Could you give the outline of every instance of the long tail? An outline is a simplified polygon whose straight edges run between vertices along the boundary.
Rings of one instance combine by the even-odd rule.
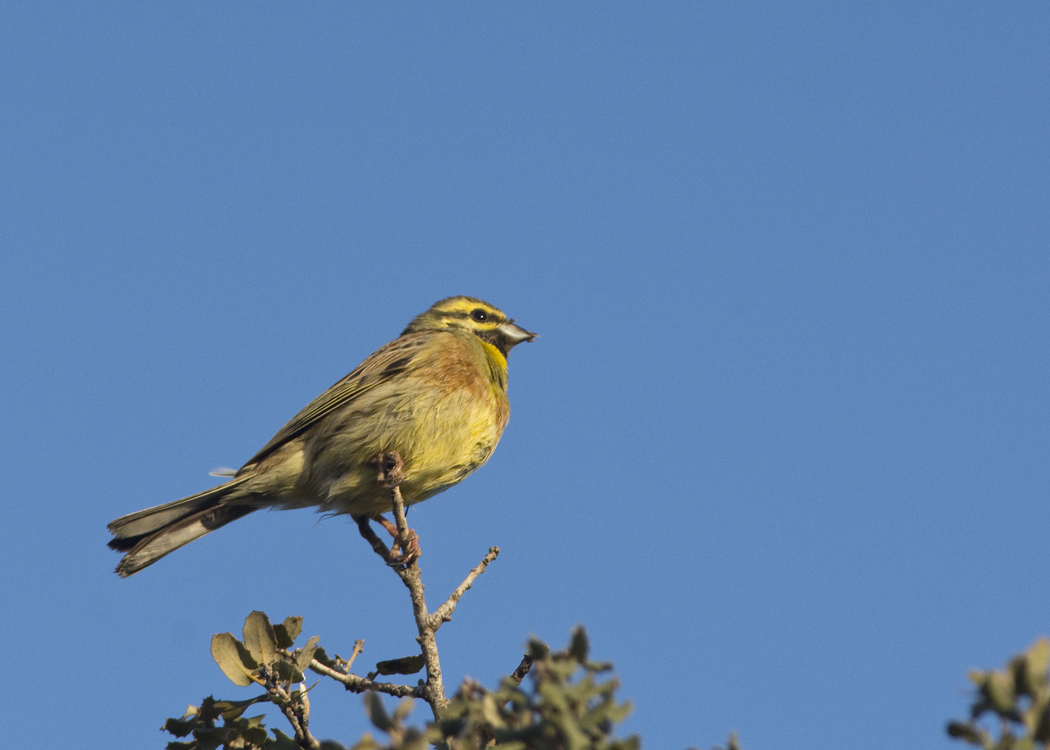
[[[121,517],[108,524],[108,529],[115,536],[107,545],[112,549],[127,553],[118,565],[115,572],[122,577],[131,576],[178,548],[257,509],[254,505],[223,503],[228,496],[239,494],[239,486],[250,477],[242,477],[188,497]]]

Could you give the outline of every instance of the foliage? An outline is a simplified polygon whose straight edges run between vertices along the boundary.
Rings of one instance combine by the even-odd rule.
[[[406,660],[393,660],[353,685],[340,679],[347,688],[365,692],[365,710],[384,745],[367,733],[351,750],[423,750],[431,745],[457,750],[477,750],[492,743],[507,750],[638,750],[639,738],[617,739],[613,729],[630,712],[630,704],[616,701],[617,680],[609,675],[612,665],[590,661],[587,633],[579,626],[564,651],[553,652],[539,640],[531,640],[520,672],[528,671],[528,681],[517,674],[503,679],[497,689],[490,691],[474,681],[466,681],[437,719],[418,729],[404,724],[412,708],[412,699],[403,700],[391,715],[376,692],[388,692],[383,684],[369,682],[376,673],[396,673]],[[166,721],[164,730],[183,740],[169,743],[168,750],[216,750],[220,748],[251,750],[291,750],[298,747],[337,750],[343,747],[333,742],[319,742],[310,735],[308,690],[301,684],[308,668],[330,677],[349,673],[350,661],[327,657],[314,636],[300,649],[291,648],[302,629],[302,618],[289,618],[274,627],[262,612],[253,612],[245,621],[241,641],[228,632],[212,637],[212,655],[226,676],[238,686],[259,685],[266,693],[241,701],[205,699],[199,707],[191,706],[183,717]],[[259,716],[243,716],[252,705],[267,702],[275,703],[290,722],[295,739],[274,729],[271,737]]]
[[[243,642],[229,633],[214,634],[211,644],[211,655],[227,677],[238,686],[258,685],[266,689],[264,694],[242,701],[227,701],[207,697],[199,707],[190,706],[184,716],[178,719],[168,719],[163,729],[177,737],[193,736],[191,741],[168,743],[168,750],[214,750],[219,747],[252,749],[287,750],[300,747],[300,743],[276,730],[271,738],[262,723],[262,716],[243,718],[245,711],[256,703],[272,702],[280,707],[299,737],[308,735],[309,702],[303,681],[305,672],[319,651],[316,635],[300,649],[289,651],[302,629],[302,617],[290,617],[274,627],[264,613],[256,611],[249,615],[242,630]]]
[[[1047,675],[1050,664],[1050,640],[1044,637],[1037,640],[1028,651],[1012,658],[1004,670],[981,671],[975,670],[968,675],[977,688],[969,721],[951,721],[946,729],[950,736],[987,750],[1050,750],[1050,680]],[[978,722],[987,715],[998,718],[999,738]]]
[[[358,642],[350,659],[328,657],[314,636],[301,648],[292,648],[302,629],[302,617],[291,617],[273,626],[265,614],[254,611],[245,621],[241,640],[226,632],[212,637],[212,657],[231,681],[240,686],[258,685],[266,691],[250,699],[235,701],[205,698],[199,707],[191,706],[183,717],[167,719],[163,729],[178,739],[167,744],[168,750],[348,750],[338,742],[315,740],[309,731],[309,691],[302,682],[308,669],[340,682],[346,689],[364,693],[365,711],[380,739],[367,732],[350,750],[425,750],[431,746],[447,750],[479,750],[488,746],[509,750],[639,750],[641,741],[635,735],[622,740],[614,735],[615,726],[630,713],[630,703],[616,701],[619,682],[610,675],[612,665],[591,661],[586,631],[578,626],[565,650],[553,652],[542,641],[531,640],[520,668],[492,691],[469,679],[438,713],[439,718],[419,727],[405,724],[414,706],[411,698],[402,700],[391,714],[378,694],[421,695],[419,688],[373,682],[376,675],[411,674],[421,669],[420,656],[380,662],[367,677],[353,675],[349,670],[362,645]],[[985,750],[1050,750],[1050,638],[1037,639],[1028,651],[1012,658],[1003,670],[971,671],[970,676],[977,689],[968,720],[948,723],[948,735]],[[262,716],[244,716],[252,705],[270,702],[279,707],[293,729],[293,736],[265,728]],[[731,734],[724,750],[740,750],[736,736]],[[998,735],[983,725],[990,718],[998,721]]]
[[[244,719],[243,714],[250,705],[269,700],[265,695],[243,701],[218,701],[211,696],[205,698],[200,707],[191,706],[181,719],[169,718],[162,729],[177,737],[185,737],[192,734],[192,741],[175,741],[167,743],[168,750],[214,750],[218,748],[265,748],[269,750],[298,750],[299,744],[278,730],[274,730],[274,737],[270,737],[262,723],[262,715]],[[221,718],[224,724],[216,726],[216,721]]]
[[[620,684],[615,678],[602,679],[612,669],[612,665],[590,661],[588,640],[583,627],[576,627],[567,649],[553,653],[543,642],[531,640],[525,660],[532,663],[527,688],[512,678],[504,678],[496,691],[489,691],[473,681],[466,681],[432,729],[429,740],[445,740],[451,748],[466,750],[478,750],[494,740],[496,745],[507,750],[636,750],[641,745],[637,737],[618,739],[611,734],[616,724],[624,719],[631,710],[629,703],[618,703],[614,695]]]

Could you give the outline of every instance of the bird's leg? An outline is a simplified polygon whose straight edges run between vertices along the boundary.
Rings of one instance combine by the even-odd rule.
[[[389,562],[393,564],[409,564],[420,556],[421,552],[418,540],[418,536],[414,530],[408,528],[408,535],[407,544],[404,544],[396,525],[381,515],[375,514],[371,519],[382,525],[392,538]]]
[[[391,552],[375,533],[370,524],[371,516],[365,515],[353,515],[352,518],[357,523],[361,536],[368,541],[374,552],[389,564],[391,556]]]
[[[388,560],[389,564],[399,564],[408,565],[418,559],[421,553],[417,534],[406,526],[404,537],[394,523],[386,519],[380,514],[375,514],[371,518],[382,525],[391,536],[393,541]],[[397,450],[375,455],[369,463],[377,467],[377,484],[381,487],[391,489],[396,500],[400,500],[399,485],[404,480],[403,462]]]

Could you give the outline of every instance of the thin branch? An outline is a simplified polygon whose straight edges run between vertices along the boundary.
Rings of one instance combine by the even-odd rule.
[[[345,669],[349,674],[349,671],[357,657],[363,652],[364,646],[364,639],[356,639],[354,645],[353,650],[349,658],[344,660]]]
[[[296,706],[290,697],[285,694],[286,702],[273,701],[279,706],[292,727],[295,735],[295,740],[303,750],[320,750],[321,744],[310,732],[308,728],[308,704]]]
[[[446,622],[450,621],[457,604],[466,591],[470,589],[475,579],[484,572],[488,565],[498,557],[500,550],[497,546],[492,546],[479,565],[472,569],[464,581],[458,586],[447,600],[430,615],[428,624],[435,632]]]
[[[417,641],[421,648],[426,670],[426,681],[414,688],[373,682],[367,679],[333,670],[314,660],[310,669],[344,683],[348,689],[357,691],[372,690],[398,696],[409,695],[423,698],[431,706],[434,716],[438,718],[448,702],[445,692],[435,634],[442,624],[450,620],[458,602],[476,579],[499,554],[499,547],[491,547],[488,553],[452,594],[433,614],[428,613],[420,569],[418,564],[419,548],[417,535],[408,527],[404,502],[399,485],[404,480],[403,462],[397,451],[389,451],[375,456],[370,462],[377,470],[377,485],[391,490],[392,511],[396,524],[396,534],[393,549],[400,549],[400,556],[395,556],[375,534],[367,516],[354,517],[361,534],[369,543],[373,549],[396,573],[409,591],[418,633]],[[390,522],[378,518],[386,527],[393,533]]]
[[[511,679],[519,686],[529,672],[534,662],[533,657],[528,654],[525,654],[521,662],[512,674]]]
[[[278,680],[275,672],[266,667],[264,671],[266,680],[260,683],[265,688],[270,701],[278,706],[292,727],[296,743],[304,750],[320,750],[321,744],[310,732],[308,727],[310,706],[305,687],[301,685],[297,697],[293,697]]]
[[[329,677],[343,684],[349,691],[358,693],[369,692],[378,692],[397,697],[405,697],[426,698],[423,685],[412,686],[389,683],[378,683],[363,677],[331,668],[313,658],[308,668],[316,673]]]
[[[424,658],[427,678],[425,686],[425,699],[431,707],[436,720],[448,702],[444,689],[439,657],[435,637],[436,629],[431,624],[425,600],[424,591],[418,560],[413,560],[407,565],[393,568],[409,591],[419,635],[417,641],[420,645]],[[407,546],[408,532],[403,499],[399,487],[395,486],[392,490],[393,511],[403,543]],[[397,460],[400,465],[400,456]]]

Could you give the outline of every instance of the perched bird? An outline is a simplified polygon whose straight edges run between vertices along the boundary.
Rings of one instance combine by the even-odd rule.
[[[374,457],[395,450],[403,460],[402,496],[406,505],[418,503],[457,484],[489,459],[508,421],[507,356],[512,347],[537,335],[518,326],[494,306],[473,297],[457,296],[441,300],[413,320],[398,338],[380,348],[349,374],[312,401],[290,421],[226,483],[185,498],[120,517],[109,524],[111,549],[127,553],[115,570],[122,577],[133,575],[172,551],[261,507],[287,509],[316,506],[323,512],[375,518],[391,508],[390,490],[378,485]]]

